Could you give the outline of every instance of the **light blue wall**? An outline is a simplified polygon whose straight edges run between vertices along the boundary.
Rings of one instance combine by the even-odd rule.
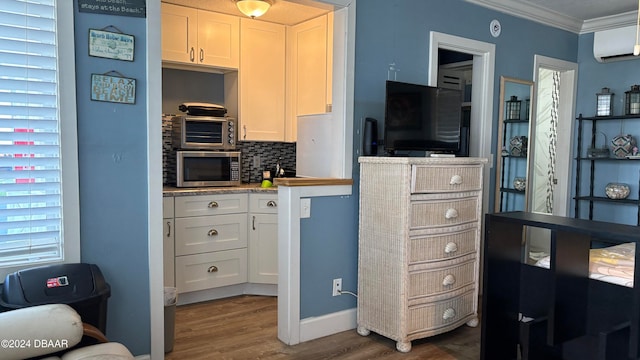
[[[107,336],[114,341],[123,342],[135,355],[150,353],[150,326],[147,197],[147,172],[146,53],[146,31],[144,18],[101,15],[78,12],[77,4],[74,0],[75,14],[76,82],[77,100],[80,194],[81,261],[98,264],[111,288],[111,296],[108,303]],[[88,56],[88,29],[99,29],[112,24],[124,32],[135,36],[135,61],[131,62],[112,60]],[[92,73],[102,74],[112,70],[136,79],[136,105],[90,101],[90,79]]]
[[[301,319],[330,313],[356,307],[355,298],[350,295],[332,296],[332,280],[336,278],[343,278],[342,289],[357,293],[357,260],[357,227],[357,217],[358,209],[353,196],[336,196],[332,197],[315,197],[311,199],[311,218],[301,219],[301,255],[300,259],[301,293]]]
[[[594,116],[596,108],[596,98],[595,94],[601,92],[602,87],[609,87],[614,94],[613,115],[620,115],[624,113],[624,92],[630,90],[631,85],[640,84],[640,60],[630,60],[607,63],[598,63],[593,56],[593,33],[580,35],[579,42],[578,60],[579,66],[577,103],[576,108],[576,115],[581,113],[585,116]],[[640,163],[636,163],[638,160],[622,161],[598,162],[596,167],[594,192],[596,196],[604,196],[604,187],[609,182],[621,182],[629,184],[631,189],[631,197],[637,198]],[[594,207],[594,219],[636,225],[637,221],[637,207],[630,205],[621,206],[612,204],[596,203]],[[606,136],[608,141],[622,132],[632,134],[636,140],[640,140],[640,120],[598,122],[598,131],[602,131]],[[583,173],[581,188],[588,191],[589,171]],[[588,203],[582,202],[581,207],[581,217],[588,217]],[[589,132],[585,132],[583,149],[589,146],[591,139]],[[604,140],[600,135],[597,145],[602,145]],[[572,190],[575,195],[575,163],[574,166],[574,185]],[[583,162],[583,166],[588,168],[589,162]],[[586,122],[586,126],[591,126],[590,122]],[[572,215],[576,212],[572,209]]]
[[[459,0],[362,0],[357,5],[356,33],[354,115],[354,129],[362,129],[364,117],[377,118],[380,134],[383,128],[385,87],[390,63],[394,63],[398,70],[396,80],[424,84],[428,83],[428,67],[429,31],[435,31],[496,44],[494,107],[494,130],[497,125],[499,93],[499,79],[501,75],[528,80],[532,80],[534,55],[538,54],[569,61],[576,61],[578,48],[578,35],[490,10]],[[303,243],[307,239],[318,239],[309,250],[303,246],[301,250],[302,271],[301,276],[301,317],[322,315],[343,309],[345,304],[338,304],[336,299],[327,299],[332,280],[336,275],[343,278],[345,288],[356,288],[355,284],[349,284],[346,279],[357,279],[357,253],[351,249],[346,257],[340,254],[348,244],[357,244],[359,167],[356,153],[361,147],[360,135],[354,130],[354,195],[349,198],[339,200],[340,208],[328,203],[338,200],[332,198],[327,200],[326,210],[312,208],[312,218],[301,223],[301,235]],[[497,18],[502,24],[502,35],[494,39],[489,32],[489,22]],[[339,242],[333,247],[318,238],[325,232],[334,230],[329,227],[340,229],[331,240]],[[331,265],[336,261],[336,253],[343,273],[337,273]],[[304,269],[306,261],[313,261],[316,266],[311,269]],[[493,208],[493,186],[491,186],[490,207]],[[324,242],[326,246],[323,251],[317,250]],[[325,271],[320,271],[320,264],[324,264]],[[339,221],[339,226],[334,226],[332,221]],[[497,141],[494,133],[494,149]]]

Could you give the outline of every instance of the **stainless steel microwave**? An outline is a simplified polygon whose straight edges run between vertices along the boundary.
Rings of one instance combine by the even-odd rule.
[[[237,139],[237,120],[233,118],[225,117],[195,116],[176,116],[172,118],[172,140],[174,149],[187,150],[235,150]]]
[[[240,176],[241,152],[215,151],[176,151],[176,187],[183,187],[229,186],[237,186],[241,184]]]

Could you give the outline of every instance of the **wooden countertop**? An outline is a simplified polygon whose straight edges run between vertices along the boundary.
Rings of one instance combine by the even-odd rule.
[[[353,185],[353,179],[326,178],[275,178],[274,181],[274,185],[279,186],[321,186],[344,185]]]

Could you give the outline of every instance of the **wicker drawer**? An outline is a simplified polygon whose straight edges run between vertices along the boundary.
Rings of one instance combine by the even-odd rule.
[[[176,256],[202,253],[207,252],[243,248],[247,247],[248,230],[247,229],[247,213],[242,214],[236,214],[182,218],[175,218],[175,250]]]
[[[414,271],[409,273],[409,299],[440,294],[458,289],[475,282],[475,272],[476,262],[475,259],[464,263],[442,268]]]
[[[442,166],[432,165],[412,165],[411,193],[455,192],[477,190],[481,189],[482,183],[482,165],[463,165],[459,166],[451,165]]]
[[[247,264],[247,249],[231,250],[176,257],[175,267],[176,275],[176,285],[178,292],[182,293],[201,290],[247,282],[248,275]]]
[[[218,195],[175,196],[175,218],[181,217],[200,216],[247,212],[248,208],[248,194],[220,194]]]
[[[474,291],[470,291],[459,296],[441,301],[412,306],[408,310],[408,326],[407,333],[409,334],[422,331],[435,329],[455,323],[469,315],[474,314]]]
[[[436,234],[417,235],[410,238],[410,249],[409,260],[411,264],[444,260],[459,257],[468,254],[476,252],[476,236],[478,229],[474,226],[460,231]]]
[[[435,200],[413,201],[410,203],[411,215],[409,226],[411,230],[426,228],[448,226],[453,226],[470,222],[478,221],[478,197],[473,197],[465,198],[446,198]]]

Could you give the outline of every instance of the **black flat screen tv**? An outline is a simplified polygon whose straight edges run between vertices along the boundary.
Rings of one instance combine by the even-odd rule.
[[[384,149],[392,154],[398,151],[424,151],[442,153],[455,153],[460,150],[461,118],[462,95],[460,90],[448,89],[387,80],[386,85],[385,116],[384,131]]]

